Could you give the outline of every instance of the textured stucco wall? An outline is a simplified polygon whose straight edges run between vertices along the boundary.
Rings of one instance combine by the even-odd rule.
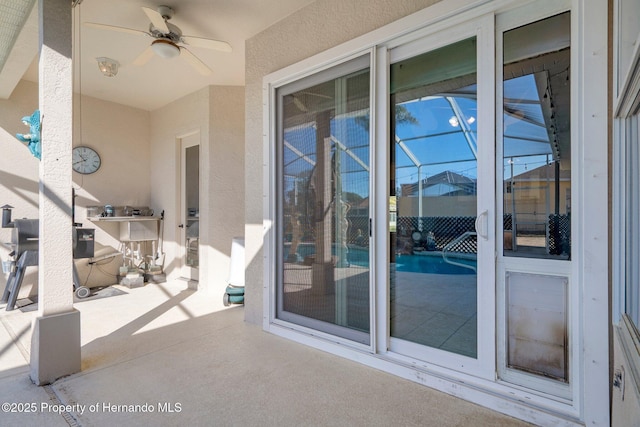
[[[245,245],[246,278],[245,319],[253,323],[261,323],[263,316],[263,181],[262,177],[263,159],[263,118],[262,79],[266,75],[380,27],[436,3],[437,0],[319,0],[289,16],[246,42],[246,88],[245,189],[246,206]]]
[[[38,214],[39,194],[38,196],[39,161],[33,157],[25,145],[16,139],[15,133],[29,133],[28,127],[22,124],[21,118],[30,115],[38,106],[38,86],[32,83],[21,81],[8,100],[0,100],[0,166],[0,206],[7,204],[13,206],[13,218],[37,218]],[[27,268],[27,273],[23,281],[22,296],[37,293],[37,267]],[[6,243],[11,241],[11,229],[0,228],[0,258],[7,260],[11,249]],[[0,287],[3,291],[7,277],[3,274],[0,278]]]
[[[110,204],[117,205],[146,205],[150,203],[149,129],[149,112],[83,96],[81,103],[77,93],[74,102],[74,145],[87,145],[97,149],[102,159],[101,169],[91,175],[72,174],[73,186],[76,190],[76,221],[96,230],[96,256],[118,250],[119,229],[116,224],[95,224],[86,220],[86,206]],[[15,133],[29,132],[20,119],[38,107],[38,84],[22,80],[9,100],[0,100],[0,163],[0,205],[9,204],[14,206],[13,218],[38,218],[38,185],[39,163],[15,137]],[[75,260],[81,282],[91,287],[114,283],[120,262],[119,258],[112,262],[104,261],[100,268],[89,269],[86,260]],[[36,294],[38,267],[29,267],[20,292],[21,297]],[[10,241],[11,229],[0,229],[0,257],[5,260],[10,249],[3,244]],[[0,287],[4,288],[6,277],[0,275]]]
[[[74,121],[74,146],[85,145],[96,149],[101,158],[101,165],[97,172],[87,175],[73,173],[74,187],[76,191],[76,209],[75,220],[86,227],[95,229],[96,237],[95,255],[99,256],[115,252],[119,249],[119,225],[115,223],[92,223],[86,219],[86,207],[110,204],[114,206],[148,206],[150,202],[150,166],[148,160],[150,148],[149,139],[149,115],[147,111],[85,96],[80,99],[76,94]],[[99,267],[89,267],[86,260],[76,260],[80,281],[90,287],[107,285],[115,283],[119,267],[122,263],[122,258],[118,256],[101,262]]]
[[[206,172],[209,183],[209,194],[208,213],[210,217],[207,229],[209,245],[201,249],[209,261],[207,265],[208,270],[203,271],[203,277],[207,277],[206,288],[222,299],[227,284],[233,236],[244,236],[244,93],[244,87],[232,87],[210,86],[210,145]]]
[[[164,271],[169,279],[180,278],[180,235],[178,226],[180,222],[179,207],[180,209],[180,137],[195,131],[200,132],[200,158],[205,158],[208,150],[209,132],[209,88],[205,88],[179,99],[157,110],[151,112],[151,128],[150,132],[151,146],[150,160],[151,170],[151,205],[159,212],[165,210],[163,249],[165,253]],[[200,223],[207,223],[207,212],[201,209]],[[200,192],[206,196],[206,190],[201,179]],[[201,196],[200,205],[205,207],[205,201]]]
[[[180,137],[194,131],[200,132],[200,259],[198,288],[216,294],[222,299],[228,273],[232,237],[243,233],[244,215],[243,159],[244,153],[244,87],[211,86],[195,92],[151,113],[151,184],[152,204],[157,211],[165,210],[164,238],[165,270],[169,278],[179,278],[181,273],[179,220],[180,194]]]
[[[39,302],[38,307],[39,317],[68,311],[72,308],[73,300],[72,294],[68,291],[68,285],[73,279],[69,264],[72,257],[72,237],[68,231],[69,217],[71,213],[71,191],[72,176],[71,163],[73,100],[72,59],[72,15],[69,9],[63,5],[63,0],[40,0],[38,4],[39,10],[39,22],[40,50],[38,67],[40,79],[39,90],[39,106],[41,117],[41,158],[39,170],[39,225],[40,235],[38,256],[40,265],[46,265],[38,271]]]

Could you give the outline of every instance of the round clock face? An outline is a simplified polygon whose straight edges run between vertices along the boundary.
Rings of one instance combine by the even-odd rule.
[[[84,146],[78,146],[73,149],[72,156],[72,160],[73,170],[82,174],[90,174],[96,172],[99,168],[101,164],[101,159],[97,152],[92,148]]]

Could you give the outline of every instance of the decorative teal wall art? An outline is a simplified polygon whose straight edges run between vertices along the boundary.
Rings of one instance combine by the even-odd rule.
[[[38,109],[36,109],[31,116],[26,116],[22,118],[22,122],[26,125],[29,126],[30,132],[29,134],[16,134],[16,137],[22,142],[26,143],[32,155],[41,160],[41,143],[40,138],[41,126],[40,113]]]

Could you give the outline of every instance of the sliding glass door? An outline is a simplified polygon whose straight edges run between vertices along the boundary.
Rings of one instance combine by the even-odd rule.
[[[392,251],[390,255],[392,264],[390,295],[390,336],[414,343],[473,357],[477,356],[477,234],[475,228],[477,213],[477,130],[476,39],[472,38],[398,62],[391,66],[391,103],[393,110],[391,144],[391,196],[395,198],[397,213],[396,229],[391,231]]]
[[[370,92],[369,56],[365,56],[277,89],[278,117],[278,160],[280,169],[278,215],[279,240],[277,307],[277,318],[320,332],[338,336],[360,343],[369,344],[370,316],[369,244],[370,138],[369,134]]]
[[[368,351],[382,360],[462,380],[473,378],[504,390],[517,390],[523,397],[574,405],[580,372],[579,305],[581,289],[576,285],[576,245],[581,242],[576,225],[577,192],[572,203],[572,180],[580,174],[572,158],[584,148],[575,136],[576,88],[572,80],[572,14],[568,0],[542,5],[536,2],[481,16],[452,19],[456,24],[438,25],[383,41],[347,59],[296,72],[290,77],[275,73],[269,93],[274,120],[270,124],[270,194],[275,195],[267,222],[268,265],[270,321],[284,332],[320,337],[322,342]]]
[[[481,60],[484,54],[484,34],[455,30],[435,35],[391,50],[389,76],[390,133],[389,138],[389,175],[390,208],[396,216],[389,229],[389,296],[388,317],[390,350],[395,353],[464,370],[471,366],[489,365],[492,353],[486,343],[494,338],[491,316],[493,303],[479,304],[493,293],[495,266],[491,258],[495,239],[490,234],[490,218],[493,214],[494,192],[493,170],[494,141],[491,134],[492,122],[491,83],[479,90],[479,76],[492,76],[490,63]],[[481,263],[482,256],[488,257],[489,263]]]

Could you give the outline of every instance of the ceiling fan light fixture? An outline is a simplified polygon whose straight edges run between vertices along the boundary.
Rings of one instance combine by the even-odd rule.
[[[174,43],[168,40],[161,39],[157,39],[150,45],[155,54],[163,58],[168,58],[166,59],[174,58],[180,55],[180,50],[178,46]]]
[[[114,77],[118,72],[119,63],[111,58],[104,57],[96,58],[98,65],[99,69],[105,76],[110,77]]]

